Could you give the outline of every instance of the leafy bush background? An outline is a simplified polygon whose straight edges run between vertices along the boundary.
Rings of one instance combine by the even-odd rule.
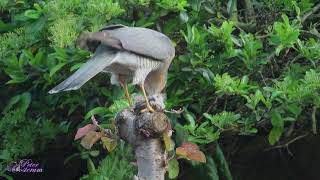
[[[112,118],[118,110],[127,106],[120,88],[110,85],[107,74],[100,74],[78,91],[49,95],[48,90],[66,78],[82,64],[91,55],[87,52],[76,48],[74,42],[81,32],[98,30],[107,24],[121,23],[130,26],[139,26],[153,28],[166,34],[176,43],[176,56],[170,69],[167,87],[167,109],[184,108],[183,115],[171,115],[177,145],[186,140],[197,143],[207,155],[208,163],[203,167],[208,168],[207,176],[215,179],[221,177],[232,179],[229,169],[218,142],[223,143],[223,136],[263,136],[272,145],[280,146],[293,139],[310,132],[317,133],[317,110],[320,106],[320,74],[319,65],[320,51],[319,16],[307,16],[310,11],[317,6],[316,0],[242,0],[202,0],[74,0],[64,1],[22,0],[16,1],[0,0],[0,77],[1,85],[0,92],[2,116],[0,122],[0,144],[1,174],[6,177],[5,170],[8,163],[16,159],[31,155],[35,155],[53,146],[61,148],[73,146],[82,157],[97,166],[104,155],[88,152],[72,141],[75,130],[87,123],[90,116],[96,114],[104,127],[112,127]],[[127,164],[114,165],[119,172],[103,170],[112,168],[108,160],[102,160],[98,170],[94,167],[84,179],[95,176],[127,178],[134,173],[134,167],[130,166],[130,172],[123,176],[118,175]],[[122,148],[109,158],[123,157],[129,161],[133,159],[128,152],[124,152]],[[66,141],[62,146],[57,137],[64,137]],[[211,150],[212,145],[216,146],[214,157]],[[134,87],[130,87],[131,92],[137,92]],[[191,163],[195,168],[201,165]]]

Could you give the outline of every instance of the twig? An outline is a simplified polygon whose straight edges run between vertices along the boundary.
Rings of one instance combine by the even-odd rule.
[[[174,114],[180,114],[184,112],[184,109],[181,108],[177,110],[173,109],[169,110],[164,110],[164,112]]]
[[[309,34],[315,36],[315,37],[320,39],[320,35],[309,31],[304,30],[300,30],[300,32],[307,34]]]
[[[305,14],[303,16],[301,19],[301,24],[303,24],[310,16],[311,15],[313,14],[320,9],[320,3],[318,3],[315,7]]]
[[[287,143],[275,146],[272,147],[267,149],[266,151],[272,150],[275,149],[284,148],[288,148],[288,146],[296,141],[305,137],[309,134],[307,132],[306,134],[298,136],[287,142]]]
[[[259,73],[265,86],[267,86],[266,82],[261,71],[259,71]]]
[[[207,109],[205,113],[209,113],[214,106],[217,102],[218,101],[218,97],[217,96],[213,102],[211,102],[211,103]],[[196,122],[200,122],[204,116],[202,114],[196,121]]]
[[[312,130],[313,134],[317,134],[317,126],[316,115],[317,107],[315,106],[313,107],[312,116]]]

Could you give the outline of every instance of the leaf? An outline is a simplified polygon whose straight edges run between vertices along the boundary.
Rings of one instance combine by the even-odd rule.
[[[187,141],[189,135],[188,131],[184,128],[183,127],[181,124],[177,123],[176,124],[174,130],[175,128],[175,141],[177,145],[179,145],[186,141]]]
[[[49,75],[51,77],[65,65],[68,63],[60,63],[58,64],[51,69]]]
[[[176,153],[177,155],[187,159],[196,161],[204,163],[206,162],[206,158],[203,152],[199,150],[199,147],[195,144],[188,142],[184,142],[181,146],[176,149]]]
[[[175,159],[171,159],[168,163],[168,167],[169,177],[170,179],[174,179],[178,176],[179,172],[179,164],[177,160]]]
[[[87,166],[89,173],[97,173],[96,169],[94,164],[90,158],[88,158],[87,162]]]
[[[17,109],[21,109],[24,113],[27,110],[31,102],[31,94],[29,92],[25,92],[25,93],[15,96],[12,98],[11,98],[9,102],[4,109],[3,112],[7,112],[13,108]]]
[[[281,114],[276,110],[273,110],[271,114],[271,123],[273,126],[274,127],[282,127],[284,126],[284,122],[282,116],[281,118]]]
[[[234,8],[235,2],[234,1],[236,0],[229,0],[227,4],[227,11],[229,16],[232,16],[230,15],[234,12],[232,12]]]
[[[295,117],[298,117],[300,114],[302,110],[301,111],[301,107],[296,104],[291,104],[287,106],[287,108],[291,113],[295,115]]]
[[[78,63],[74,65],[70,68],[70,72],[71,72],[80,68],[84,63]]]
[[[183,113],[184,118],[189,122],[189,125],[187,126],[189,126],[191,131],[195,131],[194,130],[196,127],[194,118],[190,112],[186,111],[184,112],[186,113]]]
[[[106,137],[101,137],[101,140],[104,148],[105,148],[109,151],[107,152],[111,152],[116,148],[117,144],[117,141],[114,139],[113,139]]]
[[[219,180],[219,177],[216,163],[215,162],[212,157],[209,156],[207,159],[206,167],[208,171],[208,175],[210,176],[212,180]]]
[[[95,142],[99,140],[99,139],[105,134],[101,132],[89,131],[82,139],[80,144],[86,149],[91,149],[91,148]]]
[[[282,134],[283,130],[283,128],[279,127],[273,127],[269,134],[268,139],[270,144],[273,145],[279,140]]]
[[[163,139],[166,151],[171,151],[173,150],[175,145],[172,139],[171,140],[171,135],[169,134],[172,134],[172,130],[170,130],[164,133],[163,134]]]
[[[98,150],[93,150],[95,151],[90,151],[89,154],[94,157],[97,157],[100,153],[100,151]]]
[[[189,18],[188,14],[186,12],[182,11],[180,13],[180,17],[181,21],[185,23],[188,22]]]
[[[231,180],[233,179],[227,162],[223,153],[218,143],[216,144],[216,148],[214,156],[216,160],[217,164],[217,168],[218,167],[221,174],[224,175],[225,179],[227,180]]]
[[[25,16],[30,18],[33,19],[38,19],[40,17],[41,13],[41,12],[34,10],[26,10],[24,14]]]
[[[76,134],[74,140],[77,140],[81,138],[87,134],[92,131],[95,131],[97,127],[96,125],[92,124],[87,124],[87,125],[83,127],[78,129]]]
[[[86,112],[85,119],[87,119],[92,116],[96,114],[102,114],[107,113],[107,108],[103,107],[97,107],[91,110],[87,113]]]

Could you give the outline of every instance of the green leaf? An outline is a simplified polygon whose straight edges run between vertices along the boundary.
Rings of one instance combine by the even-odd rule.
[[[181,145],[184,142],[188,140],[189,133],[188,132],[184,127],[183,129],[183,126],[178,123],[176,123],[175,128],[174,128],[176,132],[175,135],[175,143],[176,141],[177,145]]]
[[[208,171],[208,175],[210,176],[211,180],[219,180],[219,178],[217,166],[215,162],[211,156],[209,156],[207,157],[207,161],[206,165],[205,165]]]
[[[288,111],[295,115],[295,117],[298,117],[300,114],[302,110],[301,107],[296,104],[289,104],[291,105],[287,105],[287,109],[290,110]]]
[[[270,144],[273,145],[279,140],[283,132],[283,128],[279,127],[273,127],[269,134],[268,139]]]
[[[180,13],[180,17],[181,21],[185,23],[188,22],[189,18],[188,14],[186,12],[182,11]]]
[[[26,10],[24,14],[25,16],[30,18],[33,19],[38,19],[40,17],[41,13],[41,12],[34,10]]]
[[[89,173],[97,173],[97,171],[94,164],[90,158],[88,158],[87,162],[87,166]]]
[[[29,92],[25,92],[25,93],[12,97],[4,109],[3,112],[7,112],[12,109],[14,108],[17,109],[21,109],[24,113],[27,110],[31,102],[31,94]]]
[[[103,107],[97,107],[91,110],[87,113],[86,112],[85,119],[88,119],[92,116],[98,114],[106,114],[108,112],[107,108]]]
[[[284,122],[282,116],[281,118],[281,114],[276,110],[273,110],[271,113],[271,123],[273,126],[274,127],[282,127],[284,126]]]
[[[229,0],[227,6],[227,11],[230,17],[230,15],[234,12],[232,12],[234,8],[236,1],[237,0]]]
[[[107,152],[111,152],[116,148],[117,144],[117,141],[114,139],[113,139],[106,137],[102,137],[101,140],[104,148],[105,148],[109,151]]]
[[[283,132],[284,126],[284,120],[281,116],[281,115],[278,110],[273,110],[271,113],[271,123],[273,126],[273,127],[269,134],[268,139],[270,144],[272,145],[279,140]]]
[[[231,180],[233,179],[227,162],[223,153],[218,143],[217,142],[216,147],[215,156],[213,156],[217,159],[216,160],[220,173],[224,176],[226,180]]]
[[[176,159],[172,159],[168,162],[168,166],[169,178],[171,179],[175,179],[179,174],[179,164],[177,160]]]
[[[189,125],[188,126],[192,132],[195,128],[197,126],[195,124],[195,120],[191,113],[187,111],[184,112],[186,113],[183,113],[184,118],[189,122]]]
[[[84,63],[78,63],[74,65],[70,68],[70,72],[71,72],[80,68],[83,64]]]
[[[169,136],[169,132],[164,132],[163,135],[163,139],[166,151],[169,151],[167,152],[174,150],[175,143],[174,142],[171,138],[171,136]]]
[[[49,76],[51,77],[65,65],[68,63],[60,63],[58,64],[51,69],[50,72]]]
[[[98,150],[92,150],[94,151],[90,151],[89,154],[94,157],[97,157],[100,153],[100,151]]]

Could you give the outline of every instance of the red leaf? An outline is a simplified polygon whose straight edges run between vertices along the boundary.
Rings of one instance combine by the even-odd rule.
[[[96,129],[96,125],[92,124],[89,124],[83,127],[78,129],[76,134],[74,140],[80,139],[81,138],[87,134],[92,131],[95,131]]]

